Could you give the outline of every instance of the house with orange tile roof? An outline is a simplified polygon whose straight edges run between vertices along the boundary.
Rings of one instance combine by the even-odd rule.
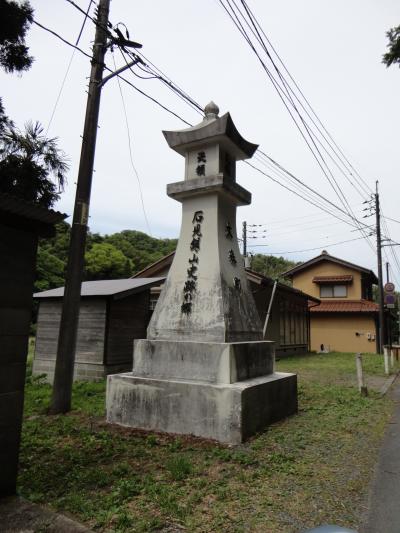
[[[378,304],[372,301],[372,286],[378,283],[377,277],[371,270],[330,255],[324,250],[320,255],[293,268],[283,274],[284,278],[291,279],[293,287],[322,300],[319,305],[310,305],[310,341],[312,351],[329,351],[377,353],[378,316],[379,308]]]

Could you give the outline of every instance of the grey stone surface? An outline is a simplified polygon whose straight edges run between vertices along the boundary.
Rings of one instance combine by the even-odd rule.
[[[107,382],[107,421],[125,426],[181,434],[190,434],[231,444],[239,444],[256,432],[262,430],[265,426],[297,411],[297,380],[294,374],[276,373],[231,384],[213,384],[194,381],[161,380],[137,377],[130,373],[109,376]]]
[[[147,330],[147,339],[136,341],[132,373],[109,376],[107,382],[107,418],[109,422],[144,429],[199,436],[237,445],[267,425],[297,411],[297,377],[293,374],[274,373],[274,351],[272,343],[264,342],[262,328],[255,302],[249,286],[238,244],[236,228],[236,207],[250,202],[251,195],[236,183],[236,161],[250,157],[256,148],[241,137],[228,114],[218,119],[218,107],[211,102],[205,110],[205,118],[198,126],[177,132],[164,132],[170,147],[185,156],[185,181],[168,185],[168,194],[182,203],[182,222],[179,240],[170,270]]]
[[[178,131],[162,131],[170,147],[181,155],[185,155],[193,146],[197,147],[205,145],[209,145],[211,141],[222,144],[227,151],[234,154],[236,160],[246,159],[252,156],[258,147],[258,145],[249,142],[244,139],[237,130],[229,113],[227,113],[219,118],[215,112],[208,113],[206,105],[204,120],[198,125]],[[217,114],[219,111],[218,106],[216,106]]]
[[[195,178],[190,180],[173,183],[167,185],[167,195],[179,201],[183,201],[187,197],[195,195],[199,195],[212,192],[222,194],[230,198],[232,202],[238,205],[249,205],[251,202],[251,193],[239,185],[230,178],[221,174],[220,175]]]
[[[54,512],[41,506],[32,503],[19,497],[15,496],[0,500],[0,531],[3,533],[88,533],[92,530],[65,516]]]
[[[232,229],[232,235],[236,236],[236,207],[228,198],[215,193],[186,198],[182,206],[182,223],[179,241],[172,265],[147,330],[148,339],[179,340],[186,340],[210,342],[230,342],[262,340],[262,327],[253,296],[250,290],[242,259],[236,238],[228,239],[225,233],[228,222]],[[188,277],[189,260],[193,257],[191,242],[193,238],[193,215],[201,210],[204,218],[201,224],[201,235],[200,248],[197,255],[196,286],[192,296],[191,314],[183,314],[181,308],[184,298],[184,287]],[[237,262],[233,264],[228,260],[231,250]],[[240,281],[240,290],[234,287],[235,278]]]
[[[173,379],[196,380],[209,383],[231,383],[270,374],[274,371],[274,343],[270,341],[263,341],[228,343],[197,342],[189,341],[170,341],[141,339],[135,342],[132,374],[139,377],[152,377],[156,379]]]

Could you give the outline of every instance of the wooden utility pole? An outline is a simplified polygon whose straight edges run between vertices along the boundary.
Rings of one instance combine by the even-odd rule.
[[[109,8],[110,0],[99,0],[94,45],[85,119],[75,201],[65,287],[59,334],[51,409],[51,413],[64,413],[70,410],[79,312],[81,287],[90,199],[93,169],[100,103],[101,85],[104,67],[104,59],[107,46]]]
[[[378,345],[379,349],[379,353],[383,354],[383,346],[385,338],[385,332],[384,307],[383,275],[382,270],[382,243],[381,234],[380,211],[380,207],[378,187],[378,181],[376,181],[375,205],[376,225],[377,247],[378,269],[378,291],[379,313],[379,341]]]

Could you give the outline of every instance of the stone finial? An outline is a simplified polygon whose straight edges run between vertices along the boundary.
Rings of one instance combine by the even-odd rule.
[[[218,118],[219,111],[219,107],[212,101],[206,105],[204,109],[205,117],[207,119],[214,119]]]
[[[321,255],[329,255],[327,251],[328,250],[322,250]]]

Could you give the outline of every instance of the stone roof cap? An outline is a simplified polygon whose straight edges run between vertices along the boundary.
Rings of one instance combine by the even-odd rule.
[[[250,159],[259,146],[249,142],[242,137],[236,128],[229,113],[227,113],[221,117],[218,117],[219,107],[211,101],[205,108],[205,117],[202,122],[195,126],[181,130],[173,131],[163,131],[164,136],[169,146],[181,155],[185,155],[192,148],[204,146],[213,142],[218,142],[223,145],[226,150],[237,158],[236,160]]]

